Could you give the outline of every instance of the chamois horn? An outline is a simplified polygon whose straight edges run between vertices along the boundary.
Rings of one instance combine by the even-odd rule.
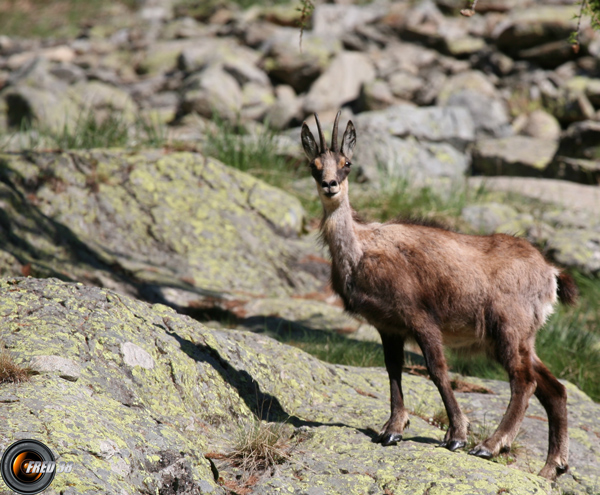
[[[315,112],[315,118],[318,130],[320,141],[320,152],[323,153],[327,151],[328,151],[322,128],[317,114]]]
[[[339,152],[338,143],[338,123],[341,113],[341,109],[337,114],[334,122],[332,134],[332,141],[331,148],[333,152]]]

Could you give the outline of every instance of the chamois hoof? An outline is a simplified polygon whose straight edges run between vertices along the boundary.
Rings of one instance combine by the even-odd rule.
[[[466,446],[466,441],[460,440],[451,440],[447,441],[443,441],[440,445],[440,447],[443,447],[453,452],[457,450]]]
[[[557,477],[563,474],[568,471],[569,467],[568,465],[560,465],[554,466],[550,465],[546,465],[538,474],[540,476],[552,481],[556,480]]]
[[[476,446],[468,452],[471,455],[486,459],[490,459],[493,457],[492,452],[491,452],[487,449],[484,447],[480,446]]]
[[[386,434],[381,434],[377,439],[377,443],[381,443],[382,446],[388,446],[395,445],[402,440],[402,434],[394,433],[388,433]]]

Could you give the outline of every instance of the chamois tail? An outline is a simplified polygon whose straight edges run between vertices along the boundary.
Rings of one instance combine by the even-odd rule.
[[[561,272],[557,277],[558,289],[558,297],[560,301],[564,304],[571,305],[575,305],[578,299],[579,291],[575,282],[572,276],[565,272]]]

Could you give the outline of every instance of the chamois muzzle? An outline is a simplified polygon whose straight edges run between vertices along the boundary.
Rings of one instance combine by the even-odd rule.
[[[327,181],[323,181],[321,182],[321,186],[323,191],[326,196],[331,197],[338,193],[340,191],[340,187],[339,184],[336,180],[332,180],[328,182]]]

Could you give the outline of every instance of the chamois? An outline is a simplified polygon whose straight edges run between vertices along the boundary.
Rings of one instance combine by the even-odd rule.
[[[464,348],[469,352],[484,352],[497,360],[508,372],[511,391],[510,403],[496,431],[488,438],[470,450],[469,454],[488,459],[509,448],[518,432],[532,394],[536,395],[547,412],[549,424],[549,445],[546,463],[539,475],[552,480],[568,469],[567,395],[565,388],[539,359],[534,348],[536,332],[552,312],[557,296],[563,303],[574,304],[579,293],[571,277],[546,261],[540,252],[524,239],[502,234],[483,236],[461,234],[416,222],[399,220],[382,223],[361,223],[350,205],[348,179],[356,137],[354,125],[349,121],[338,148],[339,111],[334,122],[331,148],[327,147],[319,120],[315,113],[320,143],[319,147],[306,123],[302,125],[301,139],[323,208],[321,235],[331,252],[331,285],[341,298],[347,311],[363,317],[378,330],[382,340],[385,363],[390,382],[391,414],[376,440],[384,446],[397,444],[409,422],[401,387],[405,340],[411,339],[420,346],[431,378],[441,395],[450,423],[441,445],[452,451],[466,446],[469,421],[460,408],[451,387],[443,347]]]

